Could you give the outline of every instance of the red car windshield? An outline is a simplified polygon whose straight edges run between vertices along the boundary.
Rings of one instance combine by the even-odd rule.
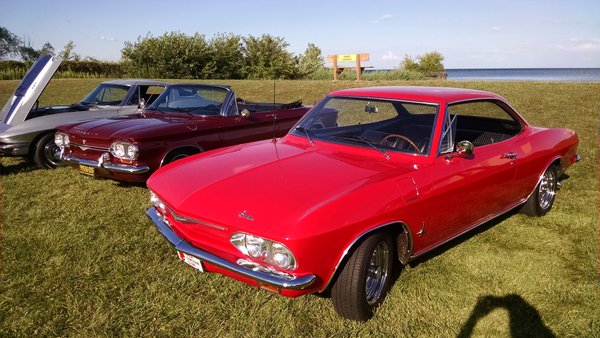
[[[438,109],[438,105],[393,100],[362,98],[336,97],[329,97],[304,118],[292,133],[314,139],[374,148],[385,153],[387,151],[396,151],[422,155],[430,154],[433,131]]]

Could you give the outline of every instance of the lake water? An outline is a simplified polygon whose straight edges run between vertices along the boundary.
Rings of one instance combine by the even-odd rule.
[[[448,80],[456,80],[454,81],[469,80],[516,81],[550,81],[573,82],[600,82],[600,68],[503,68],[499,69],[446,69],[448,76]]]

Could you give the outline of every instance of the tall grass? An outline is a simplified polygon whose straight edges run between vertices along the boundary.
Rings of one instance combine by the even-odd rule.
[[[396,85],[400,84],[466,87],[497,92],[510,100],[529,122],[537,125],[574,128],[580,136],[580,154],[584,160],[570,170],[551,212],[542,218],[530,218],[514,213],[493,221],[422,258],[403,269],[385,301],[372,320],[364,324],[347,321],[336,315],[328,299],[312,296],[287,299],[216,274],[202,274],[178,261],[175,253],[143,214],[149,203],[146,188],[87,178],[68,168],[38,170],[20,159],[0,158],[5,167],[1,182],[0,336],[315,336],[320,337],[389,336],[458,337],[471,336],[600,336],[600,292],[598,274],[598,130],[600,123],[600,83],[382,81],[376,85]],[[277,81],[275,95],[278,101],[301,99],[310,104],[332,90],[374,84],[367,81]],[[60,80],[51,82],[48,92],[52,104],[70,102],[85,95],[99,80]],[[273,81],[217,81],[230,84],[243,97],[250,100],[271,101],[273,96]],[[19,81],[1,81],[0,101],[4,102]]]

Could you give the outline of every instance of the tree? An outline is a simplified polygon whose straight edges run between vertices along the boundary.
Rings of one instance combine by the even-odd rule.
[[[299,72],[302,77],[307,76],[323,68],[324,68],[324,59],[321,53],[321,49],[314,44],[313,43],[309,43],[307,48],[304,53],[299,56]]]
[[[211,49],[204,36],[197,33],[191,37],[179,32],[171,32],[155,38],[149,33],[144,37],[139,37],[135,43],[125,42],[125,46],[121,51],[122,56],[125,66],[130,73],[136,76],[159,78],[206,79],[212,77],[216,66]]]
[[[435,76],[440,74],[444,72],[445,70],[444,66],[442,62],[444,59],[443,55],[438,52],[434,51],[425,54],[419,57],[419,68],[421,72],[428,76]]]
[[[43,55],[54,55],[54,47],[48,42],[46,42],[43,46],[41,50],[40,49],[40,54]]]
[[[288,44],[282,37],[275,37],[268,34],[265,34],[260,37],[250,36],[243,38],[243,45],[242,50],[245,61],[243,72],[246,78],[253,79],[293,79],[299,77],[298,66],[298,61],[291,53],[287,51]]]
[[[408,55],[407,54],[401,63],[400,67],[402,70],[409,71],[419,71],[419,64],[410,56]]]
[[[444,59],[443,55],[439,52],[433,51],[417,57],[418,61],[416,61],[410,56],[406,55],[400,66],[401,69],[407,71],[416,71],[421,73],[426,76],[433,77],[439,76],[444,74],[445,70],[444,66],[442,62]]]
[[[13,56],[19,55],[19,45],[21,44],[21,40],[14,34],[4,27],[0,26],[0,58],[8,57]]]
[[[65,45],[59,55],[63,60],[68,60],[79,61],[80,57],[77,53],[73,53],[73,51],[76,46],[72,40],[70,40]]]
[[[242,69],[244,65],[244,59],[242,51],[242,38],[239,36],[231,34],[218,34],[210,40],[210,45],[212,52],[214,67],[214,79],[242,79]]]

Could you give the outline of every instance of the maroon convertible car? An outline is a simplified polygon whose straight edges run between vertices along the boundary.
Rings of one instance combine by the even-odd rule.
[[[300,101],[285,104],[279,103],[253,103],[237,98],[230,87],[204,84],[180,84],[169,86],[153,103],[137,114],[127,116],[90,121],[60,126],[55,136],[55,142],[61,149],[61,159],[69,162],[83,174],[131,182],[145,182],[151,173],[163,165],[202,151],[253,141],[283,136],[310,108],[302,106]]]

